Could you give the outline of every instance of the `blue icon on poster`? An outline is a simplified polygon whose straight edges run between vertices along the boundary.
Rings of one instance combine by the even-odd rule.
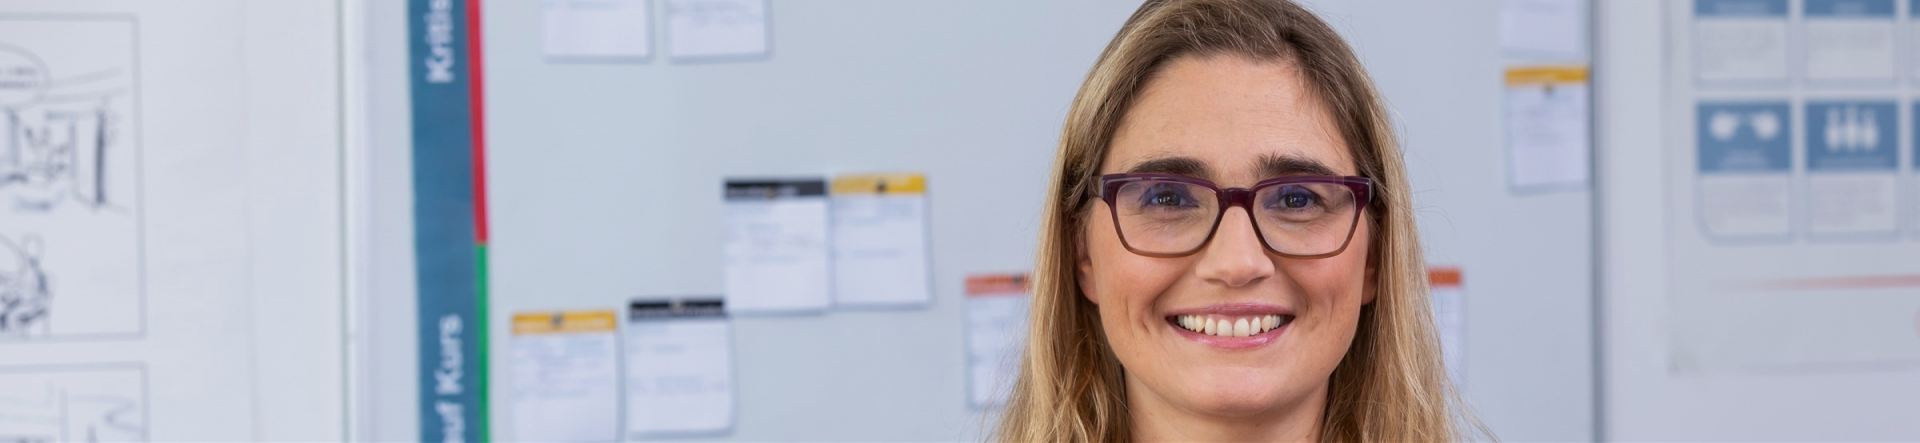
[[[1895,12],[1894,0],[1805,0],[1804,7],[1805,15],[1809,18],[1819,17],[1824,18],[1882,18],[1891,19]]]
[[[1696,16],[1709,17],[1726,17],[1730,18],[1776,16],[1783,19],[1787,15],[1788,5],[1788,0],[1695,0],[1694,11]]]
[[[1897,166],[1897,107],[1893,101],[1817,101],[1806,104],[1807,148],[1807,167],[1810,172],[1894,170]]]
[[[1782,102],[1747,102],[1699,103],[1697,109],[1697,123],[1698,170],[1703,173],[1787,173],[1791,167],[1791,141],[1788,103]]]

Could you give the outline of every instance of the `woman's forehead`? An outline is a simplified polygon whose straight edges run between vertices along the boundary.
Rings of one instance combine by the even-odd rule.
[[[1291,63],[1258,61],[1236,56],[1184,57],[1169,62],[1139,93],[1117,129],[1101,169],[1103,173],[1167,171],[1135,171],[1154,162],[1181,159],[1197,162],[1200,170],[1189,173],[1221,182],[1256,181],[1271,175],[1278,169],[1305,174],[1313,171],[1275,166],[1320,166],[1335,175],[1356,175],[1356,167],[1326,107],[1311,91]]]

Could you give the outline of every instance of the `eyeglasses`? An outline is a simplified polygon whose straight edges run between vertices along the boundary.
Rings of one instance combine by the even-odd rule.
[[[1363,208],[1370,204],[1372,183],[1368,178],[1353,176],[1289,176],[1264,180],[1249,188],[1220,188],[1210,181],[1181,175],[1163,174],[1112,174],[1099,176],[1099,197],[1108,205],[1122,243],[1131,252],[1145,256],[1166,258],[1188,256],[1202,249],[1214,234],[1227,209],[1238,205],[1248,211],[1257,236],[1268,250],[1288,258],[1326,258],[1341,253],[1350,241]]]

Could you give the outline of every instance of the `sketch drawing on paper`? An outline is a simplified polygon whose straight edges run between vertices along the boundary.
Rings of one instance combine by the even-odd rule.
[[[111,176],[110,162],[120,160],[122,129],[117,122],[124,117],[114,106],[115,102],[127,100],[130,90],[112,85],[104,89],[77,91],[67,94],[49,94],[56,84],[48,76],[48,69],[34,54],[16,46],[0,43],[0,118],[4,118],[6,132],[0,142],[0,189],[6,190],[10,201],[6,202],[16,212],[52,212],[57,205],[72,204],[95,210],[125,211],[127,207],[116,205],[122,197],[110,194],[109,180],[125,179]],[[68,89],[82,89],[92,83],[108,81],[125,74],[115,71],[105,71],[61,79]]]
[[[144,332],[142,245],[135,25],[131,18],[0,18],[0,341],[45,338],[111,338],[136,336]]]
[[[48,276],[38,263],[42,247],[38,237],[29,236],[16,241],[0,236],[0,336],[45,334],[46,322],[51,294]]]
[[[24,372],[0,372],[0,442],[75,442],[146,441],[147,435],[144,375],[140,367],[113,367],[115,368]]]

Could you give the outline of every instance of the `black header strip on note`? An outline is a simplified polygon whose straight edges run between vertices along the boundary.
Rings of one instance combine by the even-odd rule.
[[[827,185],[825,179],[797,179],[795,180],[730,180],[725,183],[725,198],[729,200],[769,200],[783,198],[806,197],[825,197]]]
[[[716,298],[702,298],[696,299],[655,300],[635,300],[630,303],[628,320],[700,318],[726,317],[722,299]]]

